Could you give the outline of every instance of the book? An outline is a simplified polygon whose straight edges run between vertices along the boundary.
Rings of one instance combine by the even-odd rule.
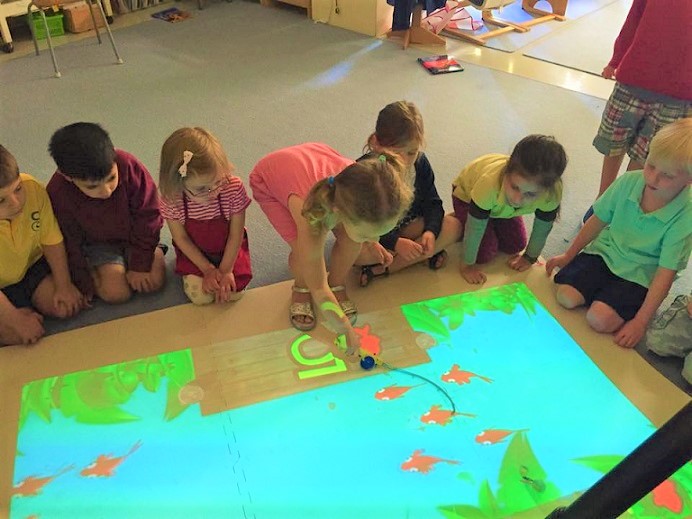
[[[418,58],[418,62],[430,73],[434,75],[455,72],[459,72],[464,70],[460,63],[452,56],[446,54],[444,55],[440,55]]]
[[[152,14],[151,17],[159,19],[173,23],[179,22],[191,17],[191,14],[188,12],[180,10],[174,7]]]

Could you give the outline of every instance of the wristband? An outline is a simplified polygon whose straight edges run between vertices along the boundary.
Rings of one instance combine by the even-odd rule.
[[[526,253],[525,253],[521,256],[525,259],[530,263],[533,264],[537,262],[538,258],[537,258],[530,256]]]

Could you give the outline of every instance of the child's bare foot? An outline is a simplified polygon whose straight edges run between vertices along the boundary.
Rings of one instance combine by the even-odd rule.
[[[301,287],[292,286],[292,301],[289,310],[289,317],[293,326],[297,329],[303,331],[308,331],[313,329],[316,324],[315,316],[309,289]]]

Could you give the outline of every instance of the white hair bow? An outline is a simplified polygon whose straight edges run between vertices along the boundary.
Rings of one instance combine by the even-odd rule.
[[[183,161],[182,165],[178,168],[178,172],[182,178],[187,177],[187,168],[190,161],[194,154],[190,151],[186,150],[183,153]]]

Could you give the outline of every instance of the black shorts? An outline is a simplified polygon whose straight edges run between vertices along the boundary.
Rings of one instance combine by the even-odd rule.
[[[27,271],[23,279],[16,283],[0,289],[3,293],[16,308],[28,307],[32,306],[32,296],[38,286],[51,272],[50,268],[44,257],[40,257]]]
[[[601,256],[590,254],[580,253],[567,265],[555,275],[554,280],[556,284],[565,284],[571,286],[581,293],[585,300],[586,306],[590,306],[594,301],[600,301],[613,308],[622,319],[629,321],[634,317],[642,305],[647,294],[648,289],[636,283],[623,279],[612,273]]]

